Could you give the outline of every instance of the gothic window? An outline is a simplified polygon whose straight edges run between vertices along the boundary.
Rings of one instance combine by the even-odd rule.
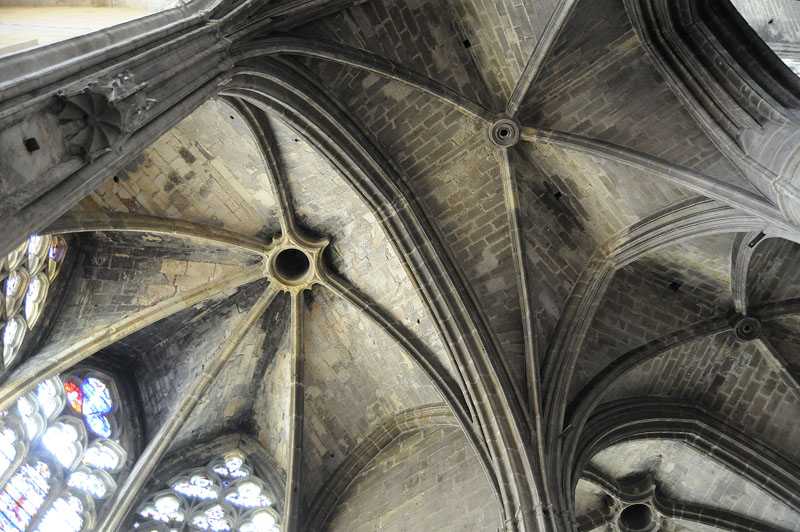
[[[68,492],[62,496],[54,500],[51,506],[44,514],[36,530],[38,532],[80,532],[83,528],[84,524],[84,506],[78,497]]]
[[[62,237],[45,235],[32,235],[29,239],[7,256],[0,260],[0,328],[3,336],[0,345],[2,364],[6,368],[15,360],[22,346],[25,336],[34,326],[40,318],[48,292],[49,287],[59,273],[66,251],[66,242]]]
[[[102,438],[109,438],[116,430],[116,424],[113,414],[116,408],[116,402],[112,397],[112,390],[101,380],[91,376],[82,379],[78,376],[73,376],[65,380],[64,387],[69,404],[74,413],[81,415],[84,419],[87,427],[91,433]]]
[[[4,530],[13,531],[17,530],[22,531],[27,530],[39,510],[43,505],[49,493],[51,472],[47,464],[38,460],[22,465],[18,472],[13,475],[0,492],[0,524]]]
[[[153,494],[139,509],[132,529],[138,532],[191,532],[200,531],[223,532],[280,532],[278,514],[273,507],[270,491],[245,462],[243,454],[238,451],[232,451],[219,459],[212,461],[208,467],[190,469],[177,476],[169,483],[170,489]]]
[[[90,374],[69,374],[63,378],[55,376],[38,384],[35,389],[19,398],[14,407],[0,414],[0,530],[11,532],[79,532],[92,526],[97,512],[117,488],[115,477],[124,465],[126,452],[118,440],[120,432],[115,419],[119,411],[119,399],[113,381],[104,375]],[[76,385],[84,398],[78,411],[71,399],[68,407],[68,392]],[[102,416],[104,421],[98,422],[98,416]],[[104,429],[95,431],[92,426]]]

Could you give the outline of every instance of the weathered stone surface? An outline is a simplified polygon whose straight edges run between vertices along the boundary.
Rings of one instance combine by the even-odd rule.
[[[192,239],[160,235],[111,232],[82,234],[71,253],[82,253],[83,261],[72,276],[70,289],[49,337],[49,342],[66,341],[95,327],[102,327],[166,299],[254,267],[260,259],[257,255]]]
[[[393,317],[422,339],[427,347],[436,355],[443,366],[453,371],[439,335],[417,291],[404,271],[404,265],[375,216],[336,172],[334,168],[307,143],[278,120],[270,120],[286,164],[288,185],[294,202],[297,216],[301,225],[321,234],[330,235],[332,242],[326,257],[333,269],[374,301],[381,301],[384,309]]]
[[[748,271],[747,289],[749,302],[753,305],[800,297],[800,272],[795,266],[796,262],[800,257],[800,244],[780,239],[769,238],[762,241],[755,249]]]
[[[731,163],[726,160],[703,133],[654,67],[634,32],[621,0],[582,1],[580,8],[574,10],[545,62],[539,78],[528,95],[520,117],[522,123],[578,133],[636,149],[700,171],[741,187],[748,187],[747,183]]]
[[[679,398],[723,415],[732,424],[743,427],[751,433],[759,435],[785,453],[796,458],[800,453],[798,442],[799,426],[785,421],[800,405],[800,398],[788,386],[752,343],[739,344],[731,333],[722,333],[670,351],[640,366],[621,379],[606,396],[608,400],[624,397],[649,396]]]
[[[441,397],[430,380],[387,335],[356,309],[323,289],[316,289],[307,309],[305,337],[306,362],[303,482],[305,504],[309,504],[317,491],[356,446],[380,423],[394,413],[413,407],[441,401]]]
[[[485,475],[460,429],[453,427],[430,427],[404,433],[372,460],[351,484],[345,493],[325,529],[329,531],[346,530],[356,532],[377,530],[402,531],[410,527],[436,530],[495,531],[501,524]]]
[[[484,84],[483,73],[471,57],[471,48],[467,49],[462,41],[469,39],[462,28],[452,26],[453,8],[444,3],[388,1],[368,2],[299,30],[312,37],[338,42],[376,53],[409,67],[447,85],[468,97],[479,101],[489,97]],[[323,79],[330,79],[336,70],[336,65],[321,65]],[[392,98],[402,101],[409,94],[406,88],[396,89]],[[363,88],[379,95],[378,87],[368,87],[377,80],[373,79]],[[481,48],[491,47],[491,43],[485,42]]]
[[[800,491],[798,459],[800,245],[773,237],[800,238],[784,215],[794,213],[792,153],[797,150],[800,84],[746,29],[726,1],[652,0],[430,1],[214,2],[195,0],[165,13],[0,61],[0,151],[0,209],[7,214],[4,250],[73,209],[53,226],[74,232],[68,273],[42,328],[14,368],[1,374],[0,405],[4,409],[43,378],[82,363],[104,368],[129,386],[124,407],[142,421],[141,439],[115,497],[98,511],[97,530],[126,530],[125,514],[185,456],[195,460],[235,445],[263,458],[284,494],[283,532],[317,531],[327,515],[329,530],[484,530],[561,532],[579,517],[602,513],[604,494],[584,480],[573,495],[571,458],[615,398],[653,413],[677,399],[769,451],[750,457],[765,486],[785,495]],[[798,499],[772,500],[746,480],[673,439],[599,449],[620,476],[652,466],[670,499],[761,521],[749,529],[796,528]],[[133,119],[147,125],[109,151],[100,138],[88,161],[65,153],[71,129],[96,127],[75,116],[58,121],[58,91],[71,96],[132,66],[155,101]],[[742,13],[784,58],[797,54],[800,39],[787,0],[734,1]],[[277,297],[272,240],[307,250],[302,233],[331,240],[312,276]],[[521,139],[508,149],[491,142],[488,131],[499,119],[521,125]],[[744,319],[758,319],[763,328],[757,340],[739,341],[729,329]],[[712,531],[680,515],[664,523],[664,530]],[[437,411],[425,426],[404,416]],[[289,311],[307,281],[301,313]],[[649,359],[633,350],[659,340]],[[638,18],[641,6],[671,11]],[[631,426],[609,414],[614,431]],[[706,448],[727,450],[722,439]]]
[[[672,499],[697,502],[712,508],[728,509],[787,530],[798,530],[799,514],[767,493],[760,487],[741,478],[737,473],[726,468],[682,442],[659,440],[644,440],[614,445],[592,457],[592,463],[612,478],[622,478],[639,473],[651,473],[658,484],[659,491]],[[704,482],[698,482],[695,478],[703,478]]]
[[[289,322],[288,296],[275,300],[260,321],[254,324],[238,347],[234,355],[197,406],[188,423],[184,425],[172,444],[172,450],[177,450],[195,441],[201,441],[217,435],[231,432],[239,428],[249,431],[254,420],[260,418],[254,411],[255,406],[263,401],[268,404],[269,412],[282,413],[280,395],[264,393],[259,385],[261,376],[273,365],[278,351],[288,334]],[[273,453],[277,461],[279,453]],[[285,391],[285,380],[282,387]]]
[[[90,210],[101,209],[152,215],[199,222],[249,235],[271,236],[278,232],[277,204],[272,194],[264,164],[251,133],[238,114],[225,103],[210,101],[158,140],[131,163],[86,198],[79,204],[81,209]]]
[[[719,315],[720,310],[711,304],[703,294],[685,290],[681,287],[676,290],[671,289],[669,284],[675,281],[669,276],[657,275],[643,263],[636,262],[616,272],[587,334],[584,349],[576,367],[570,394],[574,396],[589,380],[608,364],[625,353],[660,337]]]
[[[138,384],[141,399],[149,414],[144,422],[148,441],[172,413],[172,411],[184,392],[190,387],[194,380],[219,350],[232,329],[243,317],[249,307],[264,292],[264,282],[257,282],[238,291],[237,295],[211,308],[192,320],[191,325],[175,331],[147,352],[142,354],[135,366],[135,378]]]

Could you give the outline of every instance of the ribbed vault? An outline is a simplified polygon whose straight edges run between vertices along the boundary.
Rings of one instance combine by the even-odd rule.
[[[128,530],[141,503],[186,468],[239,448],[273,492],[282,530],[405,530],[407,514],[419,528],[516,531],[632,530],[640,517],[663,531],[798,530],[800,367],[800,231],[797,225],[796,81],[760,41],[734,49],[732,36],[774,35],[778,54],[791,54],[786,19],[773,32],[741,4],[654,0],[470,1],[260,2],[219,2],[198,14],[189,3],[127,28],[142,39],[134,57],[108,34],[115,56],[60,66],[39,81],[16,56],[0,61],[13,76],[0,84],[0,144],[18,133],[41,139],[41,154],[0,153],[0,165],[31,173],[25,189],[0,177],[0,211],[10,219],[3,249],[23,233],[67,234],[70,252],[38,333],[1,377],[0,400],[3,409],[44,378],[83,363],[98,364],[125,380],[138,413],[136,453],[115,495],[102,508],[95,530]],[[71,151],[43,133],[57,103],[98,90],[97,69],[124,65],[138,76],[119,104],[127,128],[113,147]],[[59,56],[56,48],[33,53],[43,62]],[[78,126],[62,118],[58,135]]]

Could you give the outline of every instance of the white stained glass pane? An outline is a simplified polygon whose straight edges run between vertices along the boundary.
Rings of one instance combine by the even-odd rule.
[[[15,445],[14,445],[17,440],[16,433],[9,427],[4,427],[0,433],[0,475],[5,473],[16,458],[17,452]]]
[[[51,506],[44,515],[37,528],[37,532],[79,532],[83,527],[83,517],[82,519],[83,506],[77,497],[71,496],[66,498],[61,497],[55,500]]]
[[[20,246],[7,256],[7,265],[9,270],[12,270],[19,266],[24,258],[29,242],[22,242]]]
[[[153,504],[147,504],[139,511],[139,515],[147,519],[151,519],[160,520],[160,514]]]
[[[36,302],[39,298],[43,291],[44,283],[43,278],[38,275],[29,282],[27,296],[26,296],[29,301]]]
[[[38,403],[29,397],[22,397],[17,402],[17,410],[25,428],[28,439],[33,440],[40,434],[44,427],[44,421],[38,410]]]
[[[237,471],[243,465],[243,461],[242,457],[235,454],[230,455],[226,456],[225,464],[229,472]]]
[[[120,463],[121,457],[113,450],[102,444],[94,444],[86,450],[83,459],[83,463],[95,468],[111,471],[116,470]]]
[[[68,487],[77,489],[85,492],[96,498],[100,499],[104,497],[108,494],[108,488],[103,480],[96,475],[89,472],[79,470],[71,474],[67,483]]]
[[[36,463],[23,465],[0,492],[0,530],[7,531],[26,530],[46,499],[49,489],[50,470],[42,461]]]
[[[224,479],[232,479],[243,478],[249,475],[249,469],[244,464],[244,457],[239,451],[234,451],[224,455],[224,463],[212,467],[212,469],[216,474]],[[227,487],[228,483],[226,482],[222,484]]]
[[[46,238],[39,235],[31,235],[28,246],[28,253],[34,255],[38,255],[44,248],[47,243],[48,243]]]
[[[155,500],[155,504],[154,507],[157,515],[156,519],[166,522],[173,521],[183,521],[183,513],[180,509],[180,502],[178,498],[174,496],[161,496]]]
[[[22,275],[17,271],[13,271],[8,277],[6,281],[6,296],[15,296],[20,288],[24,280]]]
[[[46,449],[65,467],[70,468],[76,459],[79,449],[77,444],[78,440],[78,434],[75,428],[71,425],[59,423],[47,429],[45,433],[42,441]]]
[[[5,325],[3,336],[3,342],[5,346],[11,346],[15,344],[18,335],[21,327],[19,320],[13,319]]]
[[[237,491],[226,496],[227,501],[237,506],[245,508],[250,508],[265,507],[270,505],[270,501],[263,495],[261,495],[261,487],[255,482],[246,481],[238,485]]]
[[[259,511],[253,515],[251,519],[240,528],[240,532],[271,532],[275,530],[276,520],[273,515],[266,511]]]
[[[37,385],[36,394],[40,407],[47,418],[52,418],[63,406],[59,394],[61,385],[60,381],[55,378],[51,378],[41,382]]]
[[[214,481],[204,475],[194,475],[187,481],[182,481],[177,483],[173,486],[173,490],[187,497],[205,500],[217,499],[219,490],[215,489]]]
[[[191,520],[191,525],[201,530],[207,530],[215,532],[227,532],[231,530],[231,526],[225,517],[225,510],[219,505],[214,505],[204,511],[202,515],[197,515]]]

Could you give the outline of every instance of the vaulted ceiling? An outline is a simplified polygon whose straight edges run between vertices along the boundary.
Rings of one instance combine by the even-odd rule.
[[[579,530],[608,530],[639,499],[659,510],[661,531],[732,530],[707,515],[736,520],[751,529],[800,530],[800,499],[786,494],[800,467],[800,235],[741,210],[736,198],[762,197],[747,175],[719,148],[667,82],[620,0],[539,1],[371,0],[334,11],[273,38],[300,45],[259,59],[304,80],[360,127],[364,137],[348,142],[384,157],[395,186],[411,201],[416,224],[430,231],[429,254],[441,259],[447,283],[462,298],[494,359],[495,381],[531,438],[565,438],[563,455],[543,456],[539,465],[567,461],[576,464],[567,505]],[[402,235],[387,221],[389,208],[354,185],[339,139],[310,127],[319,103],[300,95],[294,108],[256,97],[235,79],[68,211],[48,231],[71,234],[72,274],[41,350],[16,369],[11,380],[88,358],[127,373],[141,404],[142,447],[158,439],[177,411],[184,417],[162,454],[175,462],[187,446],[239,433],[258,442],[280,477],[292,469],[292,348],[300,337],[305,359],[301,510],[315,526],[348,529],[347,483],[364,471],[380,470],[411,434],[433,430],[410,422],[377,458],[366,451],[411,411],[430,419],[444,441],[469,442],[471,463],[481,472],[482,449],[465,425],[461,391],[469,377],[454,351],[453,318],[436,306]],[[296,321],[289,293],[279,293],[254,320],[249,313],[271,289],[265,270],[270,244],[291,227],[310,238],[329,238],[322,260],[331,277],[306,292]],[[191,409],[181,411],[184,398],[233,333],[240,341]],[[504,110],[520,121],[522,140],[506,149],[489,142],[486,124]],[[475,530],[497,530],[503,513],[490,495],[470,515]],[[777,486],[747,468],[757,456],[790,479]],[[473,477],[476,493],[497,492],[492,474]],[[743,317],[757,317],[760,334],[750,335]],[[707,177],[708,189],[678,175]],[[722,187],[734,198],[726,203],[717,192]],[[148,486],[166,479],[156,471]],[[331,54],[305,52],[315,46]]]

